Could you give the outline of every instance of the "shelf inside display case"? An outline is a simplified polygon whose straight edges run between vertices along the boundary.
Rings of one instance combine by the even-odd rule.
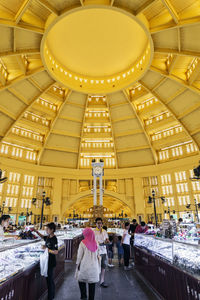
[[[181,269],[191,274],[200,280],[200,245],[196,245],[190,244],[183,242],[162,238],[158,238],[153,236],[149,236],[142,234],[135,234],[134,242],[134,246],[143,249],[154,256],[156,256],[163,259]]]

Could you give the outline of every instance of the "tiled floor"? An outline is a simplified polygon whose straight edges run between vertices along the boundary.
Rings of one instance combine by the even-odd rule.
[[[106,272],[106,281],[110,286],[106,289],[99,288],[99,284],[96,285],[96,293],[95,300],[154,300],[158,299],[146,285],[139,279],[134,270],[124,272],[124,270],[116,265],[114,269],[108,269]],[[66,269],[63,283],[61,285],[56,292],[56,296],[55,300],[76,300],[80,299],[80,295],[78,285],[76,279],[74,278],[75,264],[71,263],[66,263]]]

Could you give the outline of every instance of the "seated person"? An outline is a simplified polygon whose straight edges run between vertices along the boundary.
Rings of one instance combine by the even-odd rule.
[[[148,227],[144,221],[143,222],[142,220],[141,225],[138,225],[135,231],[135,233],[145,233],[148,229]]]

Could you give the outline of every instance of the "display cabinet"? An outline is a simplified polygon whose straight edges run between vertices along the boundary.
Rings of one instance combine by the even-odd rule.
[[[141,248],[145,249],[152,253],[153,255],[158,256],[188,272],[200,279],[200,245],[191,244],[186,242],[182,242],[168,239],[153,237],[155,236],[149,236],[141,234],[135,234],[134,245]]]
[[[70,261],[76,256],[78,249],[80,243],[83,238],[82,231],[82,229],[71,229],[73,230],[68,230],[63,232],[63,234],[59,237],[65,244],[65,261]]]
[[[40,240],[35,241],[25,240],[15,240],[10,239],[5,242],[9,243],[5,246],[7,247],[1,245],[0,250],[0,299],[7,300],[7,299],[18,300],[34,300],[39,298],[46,293],[47,288],[46,283],[46,279],[40,275],[40,271],[39,264],[40,254],[44,251],[40,248],[44,242]],[[55,280],[58,281],[64,273],[64,265],[65,249],[64,242],[58,238],[58,245],[59,249],[57,257],[57,264],[55,272]]]
[[[135,234],[134,243],[135,246],[145,249],[153,253],[153,254],[161,257],[172,263],[173,261],[173,245],[171,240],[167,239],[155,238],[152,236],[150,236],[142,234]]]
[[[140,275],[147,280],[152,287],[159,295],[163,299],[172,300],[170,299],[183,300],[193,300],[200,299],[200,246],[176,241],[149,236],[142,234],[135,234],[134,247],[134,256],[135,266]]]

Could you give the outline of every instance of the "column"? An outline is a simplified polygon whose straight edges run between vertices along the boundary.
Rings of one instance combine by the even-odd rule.
[[[100,181],[100,206],[103,206],[103,185],[102,182],[103,184],[102,180],[103,182],[102,176],[102,174],[99,179]]]
[[[60,221],[59,219],[61,216],[62,197],[62,178],[58,177],[55,177],[53,183],[53,195],[52,199],[50,199],[52,203],[51,207],[52,217],[56,215],[57,217],[58,215],[58,221]]]
[[[97,204],[97,188],[96,177],[94,174],[94,176],[93,179],[94,177],[93,182],[94,182],[93,185],[93,205],[96,206]]]

